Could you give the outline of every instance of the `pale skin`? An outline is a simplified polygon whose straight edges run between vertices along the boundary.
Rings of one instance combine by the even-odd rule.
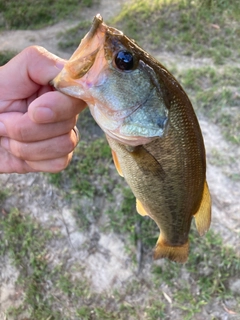
[[[68,165],[72,157],[73,151],[78,142],[78,137],[73,129],[76,123],[78,114],[85,108],[85,103],[78,99],[67,96],[59,92],[53,90],[49,83],[60,71],[63,67],[66,61],[52,54],[42,47],[33,46],[25,49],[4,66],[0,67],[0,173],[8,173],[47,172],[57,172],[65,169]]]

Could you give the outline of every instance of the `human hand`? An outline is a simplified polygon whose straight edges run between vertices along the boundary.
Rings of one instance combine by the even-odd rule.
[[[85,108],[85,103],[78,99],[67,96],[59,92],[53,90],[49,83],[60,71],[64,65],[64,61],[41,47],[29,47],[16,56],[5,65],[0,68],[0,173],[24,173],[37,171],[50,172],[57,172],[63,170],[69,163],[71,159],[73,151],[78,142],[78,137],[73,129],[77,120],[77,115]]]

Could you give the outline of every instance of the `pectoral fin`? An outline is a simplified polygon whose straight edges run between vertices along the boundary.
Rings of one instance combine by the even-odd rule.
[[[195,217],[195,221],[196,227],[200,236],[203,236],[208,230],[210,226],[211,220],[211,198],[206,180],[205,182],[203,194],[202,201],[199,208],[197,212],[194,216]]]
[[[144,208],[141,202],[137,199],[136,200],[136,209],[139,214],[143,216],[149,215],[148,214]]]
[[[117,171],[119,175],[123,177],[123,174],[118,160],[117,153],[116,155],[115,151],[111,150],[112,151],[112,155],[115,166]]]
[[[132,157],[134,157],[134,158],[137,163],[139,170],[145,172],[145,175],[149,173],[155,176],[157,176],[162,180],[164,179],[166,175],[161,165],[157,160],[152,153],[151,153],[143,146],[137,146],[131,153]]]
[[[160,234],[159,238],[155,247],[153,256],[155,260],[158,259],[164,258],[168,258],[170,260],[181,263],[185,263],[186,262],[188,258],[189,246],[189,241],[182,245],[176,246],[172,246],[167,243],[164,239],[164,237]]]

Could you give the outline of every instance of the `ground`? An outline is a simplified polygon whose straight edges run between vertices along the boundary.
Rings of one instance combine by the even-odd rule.
[[[37,221],[42,227],[56,233],[57,237],[50,242],[46,258],[53,269],[60,265],[64,265],[65,270],[70,270],[72,279],[78,281],[83,278],[87,281],[90,291],[102,295],[111,303],[111,294],[118,290],[120,296],[127,283],[140,282],[140,293],[125,294],[126,298],[123,304],[125,308],[137,304],[141,305],[149,293],[149,288],[144,282],[148,281],[150,269],[155,266],[162,267],[162,262],[154,262],[148,257],[142,264],[141,271],[137,273],[137,266],[132,261],[129,253],[125,247],[125,240],[113,232],[102,232],[102,228],[108,219],[103,214],[97,224],[91,223],[87,233],[80,231],[75,216],[74,209],[55,186],[49,183],[47,175],[41,174],[12,175],[0,174],[0,184],[2,189],[7,187],[12,193],[4,203],[4,212],[9,212],[15,207],[26,216],[30,216]],[[212,218],[211,229],[222,238],[225,245],[233,248],[236,255],[240,257],[240,181],[239,177],[240,167],[240,146],[227,141],[220,127],[204,116],[199,115],[199,120],[205,142],[207,158],[207,178],[212,198]],[[12,31],[1,32],[0,50],[10,50],[19,51],[30,45],[42,45],[50,51],[64,58],[68,58],[70,54],[58,49],[58,33],[71,27],[77,25],[78,21],[66,21],[40,30]],[[11,262],[10,256],[6,255],[0,258],[0,319],[24,319],[23,314],[19,318],[7,316],[7,308],[20,305],[23,298],[20,285],[16,285],[19,271]],[[217,298],[210,303],[206,305],[195,315],[187,319],[240,319],[239,310],[234,299],[223,302]],[[163,65],[169,66],[173,65],[181,69],[187,66],[198,67],[211,61],[184,57],[171,53],[153,51],[155,55]],[[83,12],[84,16],[92,17],[99,11],[106,21],[119,11],[121,6],[126,1],[116,1],[102,0],[100,4],[87,9]],[[161,299],[167,307],[166,319],[185,319],[182,313],[172,307],[171,289],[166,285],[164,287],[160,285]],[[81,202],[90,210],[96,210],[95,206],[102,213],[109,209],[109,203],[102,196],[94,202],[83,196]],[[69,296],[62,304],[69,311],[64,319],[95,319],[90,317],[74,317]],[[235,294],[239,296],[240,276],[229,279],[229,287]],[[161,315],[151,317],[144,312],[128,318],[131,319],[162,319]],[[115,174],[113,164],[109,163],[111,174]],[[119,195],[116,206],[120,206],[122,199]],[[52,295],[61,299],[57,292],[51,291]],[[96,319],[104,319],[100,316],[95,312]]]

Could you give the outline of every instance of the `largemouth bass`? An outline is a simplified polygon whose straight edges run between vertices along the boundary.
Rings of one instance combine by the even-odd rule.
[[[91,28],[61,72],[52,82],[56,89],[66,94],[86,101],[94,118],[105,133],[112,152],[114,162],[119,174],[125,178],[136,198],[136,208],[139,214],[151,217],[156,223],[160,230],[160,235],[153,253],[155,259],[164,258],[183,263],[188,259],[189,243],[188,236],[192,220],[194,216],[198,233],[202,235],[209,229],[211,217],[211,200],[206,179],[206,161],[204,143],[199,124],[190,101],[182,87],[168,70],[149,54],[137,45],[135,41],[127,37],[120,31],[103,23],[101,16],[97,15],[94,20]]]

